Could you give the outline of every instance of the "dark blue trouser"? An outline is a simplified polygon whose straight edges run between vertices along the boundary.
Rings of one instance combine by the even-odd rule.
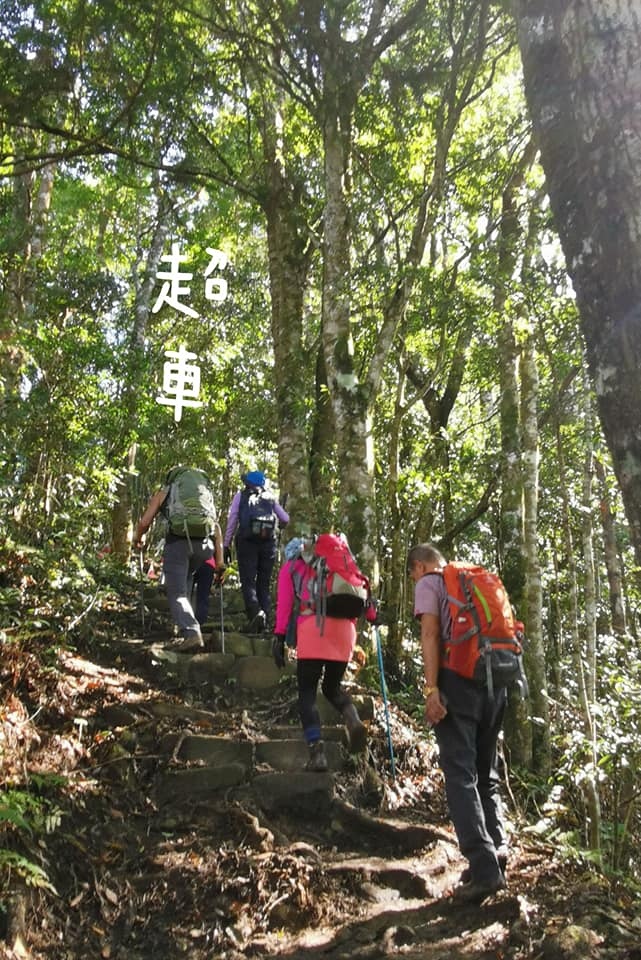
[[[341,682],[347,667],[347,662],[331,661],[319,659],[297,659],[298,707],[306,743],[313,743],[321,739],[321,725],[320,716],[316,703],[318,683],[323,674],[322,692],[332,705],[340,712],[352,702],[351,698],[341,686]]]
[[[440,764],[444,773],[447,801],[461,851],[469,861],[472,881],[482,883],[494,883],[500,870],[496,852],[506,844],[499,793],[499,776],[497,766],[497,742],[504,715],[506,699],[504,691],[497,691],[496,700],[490,700],[485,693],[478,718],[450,711],[434,728],[440,755]]]
[[[276,542],[272,537],[268,540],[254,543],[239,536],[236,539],[236,550],[239,575],[244,604],[248,618],[253,618],[261,609],[268,615],[270,611],[270,581],[277,554]]]

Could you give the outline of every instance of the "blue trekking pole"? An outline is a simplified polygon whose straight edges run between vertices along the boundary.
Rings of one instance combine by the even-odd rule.
[[[379,627],[375,625],[374,627],[377,644],[377,652],[380,675],[381,690],[384,706],[386,725],[387,738],[390,757],[392,779],[396,780],[395,763],[391,733],[389,710],[384,670],[381,639]]]

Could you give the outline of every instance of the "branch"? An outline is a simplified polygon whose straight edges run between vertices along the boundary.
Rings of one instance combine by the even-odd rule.
[[[439,547],[442,547],[446,553],[447,549],[458,536],[488,511],[491,498],[497,487],[500,474],[500,468],[496,467],[482,495],[477,504],[472,511],[460,520],[456,525],[446,532],[438,542]]]

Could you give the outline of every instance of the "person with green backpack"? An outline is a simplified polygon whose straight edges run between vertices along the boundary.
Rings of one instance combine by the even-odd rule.
[[[164,517],[167,525],[163,555],[164,578],[171,615],[181,635],[173,643],[173,648],[187,653],[204,647],[200,626],[191,604],[191,587],[194,574],[205,563],[214,556],[216,564],[216,576],[221,578],[224,570],[222,535],[217,519],[211,482],[203,471],[192,467],[176,466],[168,472],[164,485],[151,497],[143,514],[138,523],[134,540],[136,547],[142,549],[147,531],[158,514]]]

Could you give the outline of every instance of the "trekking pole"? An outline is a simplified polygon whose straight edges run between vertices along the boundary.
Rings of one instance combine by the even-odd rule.
[[[374,626],[375,633],[377,644],[377,650],[381,689],[384,706],[386,725],[387,738],[390,757],[392,780],[396,780],[395,762],[393,749],[387,692],[384,671],[382,648],[379,626]]]
[[[220,593],[220,618],[221,640],[221,651],[224,655],[225,651],[224,617],[223,590],[223,580],[221,579],[219,587]]]
[[[282,528],[279,523],[278,535],[277,550],[278,565],[280,569],[282,562],[282,547],[281,543],[282,537]],[[288,492],[286,492],[283,497],[281,505],[285,511],[288,498]]]
[[[139,553],[139,565],[138,563],[139,572],[140,608],[141,612],[141,634],[144,639],[145,631],[145,617],[144,594],[144,569],[143,548],[140,546]]]

